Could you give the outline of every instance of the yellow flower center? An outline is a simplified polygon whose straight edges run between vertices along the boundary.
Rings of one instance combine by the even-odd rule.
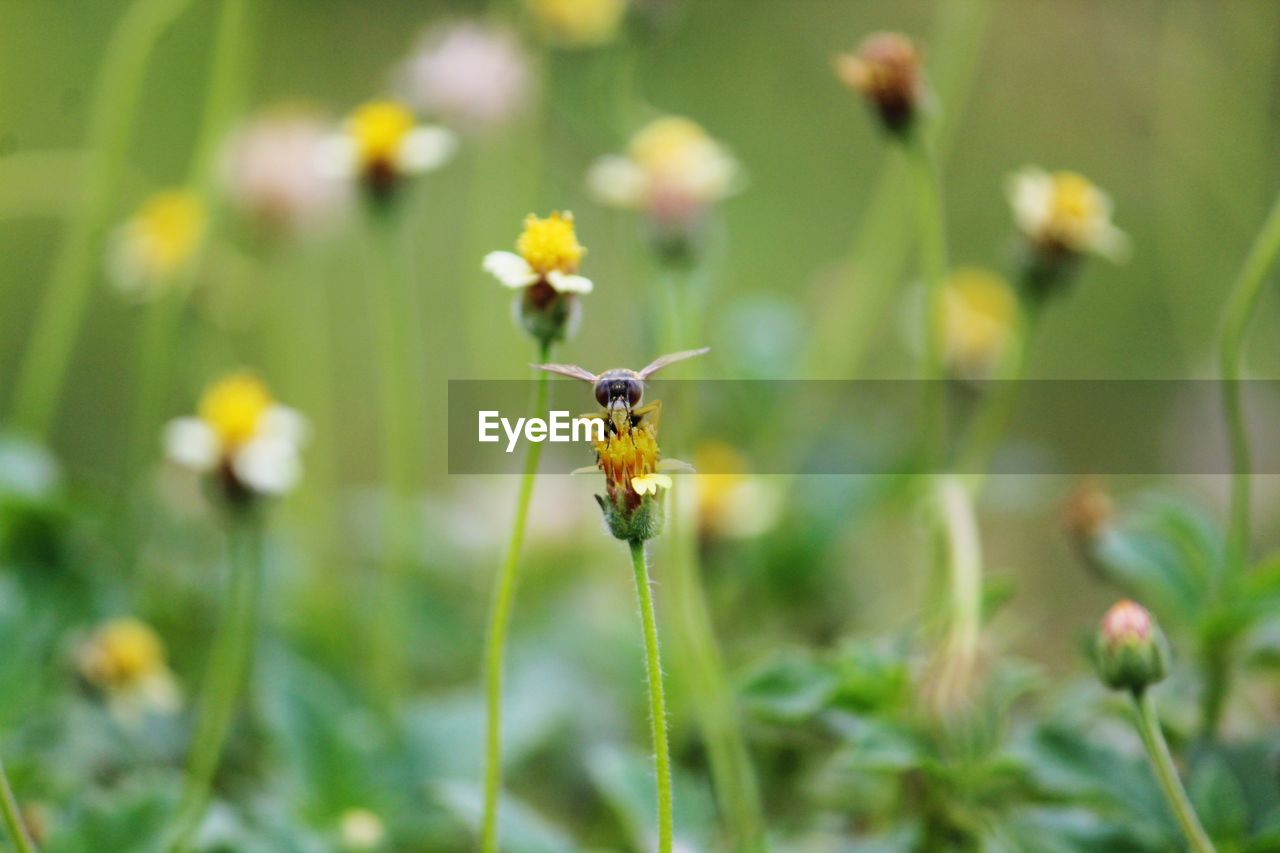
[[[126,687],[137,683],[163,667],[165,656],[162,642],[152,629],[138,620],[131,618],[122,618],[110,622],[103,626],[90,641],[82,660],[82,668],[87,679],[103,687]]]
[[[129,239],[133,242],[137,256],[145,266],[144,273],[161,279],[174,274],[193,256],[203,233],[205,221],[204,207],[196,194],[183,190],[174,190],[156,194],[146,201],[128,225]]]
[[[543,275],[554,270],[569,274],[575,273],[586,250],[577,240],[572,213],[553,212],[548,218],[541,219],[532,214],[526,217],[523,231],[517,242],[517,251],[535,272]]]
[[[634,495],[633,480],[655,473],[659,454],[656,431],[650,423],[605,437],[605,441],[595,443],[598,467],[605,473],[611,495],[617,490]]]
[[[1017,305],[1012,290],[1003,278],[984,270],[963,268],[955,271],[948,280],[944,295],[944,349],[949,360],[962,368],[979,370],[990,367],[1002,354],[1011,337],[1016,318]]]
[[[628,150],[631,159],[645,170],[662,171],[674,163],[682,163],[690,151],[695,151],[712,141],[701,126],[687,118],[668,116],[653,121],[632,138]]]
[[[1069,172],[1058,172],[1053,175],[1053,194],[1050,220],[1055,226],[1070,229],[1076,229],[1098,217],[1101,212],[1101,203],[1097,189],[1090,181],[1077,173]]]
[[[244,373],[229,376],[217,382],[206,391],[199,403],[198,414],[214,431],[224,448],[235,448],[253,438],[257,432],[262,415],[275,403],[265,385],[253,375]]]
[[[347,120],[347,131],[356,144],[358,160],[362,168],[394,163],[405,139],[414,128],[415,122],[413,114],[401,104],[391,101],[375,101],[360,106]]]
[[[567,46],[587,46],[603,44],[611,40],[616,34],[626,7],[626,0],[526,0],[529,9],[547,36]]]

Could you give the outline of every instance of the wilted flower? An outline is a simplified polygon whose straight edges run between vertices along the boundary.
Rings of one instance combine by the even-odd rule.
[[[851,89],[866,98],[876,109],[886,129],[896,134],[904,134],[911,129],[925,101],[925,88],[920,54],[912,40],[900,33],[882,32],[867,37],[855,52],[836,55],[834,67],[837,78]]]
[[[611,41],[616,37],[627,6],[627,0],[525,0],[525,4],[535,21],[538,29],[547,40],[559,46],[570,48],[580,48],[600,46]]]
[[[105,695],[113,711],[128,719],[145,712],[168,713],[176,711],[181,702],[181,696],[173,675],[167,666],[164,646],[160,638],[148,625],[134,618],[118,618],[107,622],[96,630],[80,647],[77,654],[77,667],[84,680]]]
[[[336,217],[349,201],[349,185],[325,170],[323,156],[330,136],[321,121],[305,115],[279,114],[266,116],[247,124],[232,137],[225,157],[224,178],[230,203],[256,228],[272,237],[301,235]]]
[[[379,846],[385,837],[385,827],[380,818],[373,812],[365,808],[350,808],[343,812],[340,818],[340,835],[344,848],[353,851],[364,851],[371,850]]]
[[[325,163],[331,173],[356,178],[374,199],[386,201],[407,177],[437,169],[449,160],[456,148],[456,137],[447,129],[436,126],[419,124],[408,107],[393,100],[370,101],[356,109],[346,120],[342,134],[326,146]]]
[[[739,173],[738,164],[722,145],[710,137],[700,125],[686,118],[667,116],[654,121],[633,136],[625,155],[611,155],[599,159],[588,172],[588,185],[595,196],[605,204],[645,212],[662,238],[687,237],[696,228],[707,209],[731,193]]]
[[[553,212],[547,219],[531,214],[526,217],[523,230],[516,243],[517,252],[495,251],[485,256],[482,267],[506,286],[520,291],[516,304],[517,319],[530,335],[545,343],[559,341],[573,332],[580,309],[575,295],[591,293],[592,281],[576,273],[586,249],[577,241],[572,213]]]
[[[1090,542],[1095,541],[1113,521],[1115,513],[1114,503],[1110,495],[1096,479],[1084,479],[1074,487],[1064,502],[1062,511],[1063,527],[1073,539]]]
[[[466,129],[477,130],[498,125],[508,120],[527,103],[530,85],[529,60],[516,38],[510,31],[478,21],[463,21],[433,27],[426,32],[402,70],[402,80],[410,101],[420,111]]]
[[[959,377],[973,379],[989,376],[998,365],[1014,340],[1018,318],[1018,306],[1012,290],[1006,281],[996,273],[974,268],[960,268],[953,272],[944,285],[941,332],[943,336],[943,353],[952,372]]]
[[[694,452],[694,465],[701,473],[696,477],[699,529],[704,536],[720,538],[745,538],[758,535],[768,530],[778,520],[781,494],[760,478],[747,475],[745,461],[739,452],[727,444],[716,442],[700,446]]]
[[[596,468],[605,473],[607,495],[596,497],[611,533],[620,540],[636,542],[652,539],[660,533],[664,522],[660,492],[674,485],[668,472],[692,470],[689,465],[675,460],[661,460],[655,427],[648,422],[640,425],[609,432],[603,441],[594,443],[597,456]]]
[[[200,246],[206,226],[206,213],[203,203],[195,193],[185,190],[169,190],[152,195],[128,221],[113,233],[108,248],[108,264],[111,277],[119,289],[127,295],[142,299],[157,296],[168,283],[188,266]]]
[[[1050,173],[1035,167],[1026,167],[1008,179],[1007,191],[1016,224],[1027,239],[1030,250],[1026,274],[1029,286],[1036,295],[1044,294],[1073,269],[1076,261],[1084,254],[1098,254],[1113,260],[1122,260],[1129,250],[1128,237],[1111,223],[1112,205],[1109,197],[1087,179],[1077,173],[1065,171]]]
[[[294,410],[276,403],[263,383],[250,373],[236,373],[219,380],[206,391],[200,401],[197,416],[174,419],[165,428],[164,443],[168,457],[178,465],[203,474],[214,474],[225,498],[233,504],[241,504],[258,495],[280,495],[291,489],[301,476],[300,449],[305,440],[307,430],[304,419]]]
[[[1104,616],[1094,642],[1094,655],[1096,668],[1103,683],[1113,689],[1126,689],[1138,694],[1165,677],[1168,665],[1168,654],[1166,642],[1152,615],[1143,607],[1131,601],[1122,600],[1111,607]]]

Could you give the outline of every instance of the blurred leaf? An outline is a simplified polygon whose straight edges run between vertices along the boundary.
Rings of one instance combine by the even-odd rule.
[[[785,653],[762,666],[749,676],[740,692],[741,700],[747,709],[760,717],[777,722],[800,722],[810,718],[826,708],[836,694],[839,680],[832,667],[798,651]]]
[[[502,809],[499,813],[499,836],[501,849],[515,853],[558,853],[578,849],[566,832],[540,815],[521,800],[508,792],[502,792]],[[442,782],[430,786],[436,799],[447,808],[478,836],[483,805],[481,792],[478,785],[466,783]]]
[[[602,745],[592,750],[588,758],[588,769],[593,783],[626,828],[636,850],[652,850],[656,845],[657,806],[652,756],[634,748],[622,749]],[[698,780],[673,768],[673,792],[674,832],[676,843],[694,850],[711,850],[715,813],[715,807],[709,790]]]
[[[1218,843],[1236,841],[1243,835],[1248,821],[1248,816],[1242,788],[1223,760],[1216,755],[1209,754],[1194,765],[1188,787],[1188,793],[1206,831]]]
[[[182,788],[181,775],[156,772],[131,777],[116,788],[105,791],[80,790],[74,799],[72,812],[58,816],[54,822],[53,833],[44,848],[52,853],[100,853],[104,851],[136,851],[142,853],[161,850],[165,832],[178,804],[178,795]]]

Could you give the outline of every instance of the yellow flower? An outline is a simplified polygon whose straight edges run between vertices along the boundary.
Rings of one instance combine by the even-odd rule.
[[[1013,341],[1017,320],[1018,305],[1011,287],[1003,278],[986,270],[971,268],[961,268],[954,271],[946,282],[943,295],[943,351],[949,364],[956,373],[968,378],[980,378],[989,374],[999,363]]]
[[[660,460],[656,429],[650,422],[635,426],[622,426],[620,430],[608,432],[603,440],[594,442],[597,468],[605,474],[607,497],[596,496],[604,515],[607,527],[616,538],[626,541],[645,541],[658,535],[663,525],[662,503],[658,499],[659,491],[672,488],[673,482],[667,471],[692,471],[691,466],[677,460]]]
[[[137,619],[127,617],[111,620],[99,628],[82,644],[77,657],[78,668],[85,681],[107,694],[115,709],[125,716],[136,716],[138,712],[147,710],[165,712],[175,710],[180,698],[172,674],[167,666],[164,646],[160,638],[149,626]]]
[[[526,5],[545,37],[554,43],[571,48],[599,46],[612,41],[616,36],[627,6],[626,0],[526,0]]]
[[[696,476],[699,528],[706,535],[736,538],[745,538],[763,533],[775,523],[781,508],[780,493],[761,478],[749,476],[745,459],[736,449],[722,442],[711,442],[698,447],[694,455],[694,465],[701,473]]]
[[[739,169],[733,157],[697,123],[683,117],[667,116],[653,121],[633,137],[624,156],[611,155],[598,159],[588,172],[587,181],[592,193],[605,204],[625,209],[644,209],[659,225],[680,226],[691,224],[708,207],[732,193]]]
[[[197,416],[174,419],[166,428],[164,437],[167,456],[176,463],[199,473],[223,472],[234,495],[246,490],[249,494],[279,494],[291,489],[301,475],[299,453],[306,436],[306,424],[297,412],[275,402],[266,386],[250,373],[235,373],[211,385],[199,402]]]
[[[380,100],[366,103],[355,110],[345,122],[343,134],[326,147],[323,158],[327,171],[338,175],[358,177],[372,192],[384,194],[393,189],[404,177],[432,170],[444,165],[455,151],[457,142],[453,133],[442,127],[418,124],[410,110],[399,102]]]
[[[642,496],[648,494],[656,495],[659,489],[669,489],[673,484],[672,478],[668,475],[655,472],[651,472],[631,479],[631,488],[638,495]]]
[[[498,279],[500,283],[513,289],[523,289],[543,281],[558,293],[589,293],[592,289],[592,281],[575,273],[586,250],[577,240],[572,212],[562,213],[554,212],[547,218],[540,218],[533,214],[526,216],[523,230],[516,243],[517,253],[501,251],[489,253],[484,259],[483,268]]]
[[[117,286],[125,293],[138,297],[154,296],[164,284],[185,268],[195,255],[204,234],[206,219],[204,206],[196,194],[185,190],[168,190],[150,197],[128,221],[116,231],[112,238],[109,252],[110,270]]]
[[[1112,204],[1109,197],[1090,181],[1077,173],[1066,171],[1050,173],[1036,167],[1027,167],[1011,177],[1008,183],[1008,194],[1018,228],[1038,247],[1044,250],[1100,254],[1115,260],[1123,259],[1128,250],[1128,237],[1111,223]]]

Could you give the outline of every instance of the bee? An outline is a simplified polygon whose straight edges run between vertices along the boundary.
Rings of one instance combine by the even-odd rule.
[[[653,374],[670,365],[709,352],[709,346],[698,349],[683,351],[662,356],[638,371],[622,368],[609,369],[597,375],[577,365],[557,364],[533,365],[538,369],[591,383],[596,401],[602,408],[602,412],[583,415],[579,418],[603,420],[610,433],[619,434],[639,425],[647,419],[656,429],[661,409],[660,399],[641,406],[645,383]]]

